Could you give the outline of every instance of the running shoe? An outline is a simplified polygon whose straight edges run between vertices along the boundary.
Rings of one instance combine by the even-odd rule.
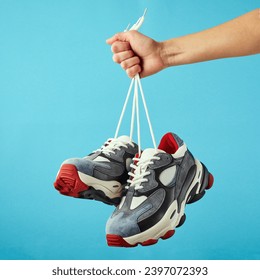
[[[138,146],[127,136],[121,136],[117,138],[110,139],[99,149],[85,157],[81,158],[73,158],[65,160],[62,164],[55,181],[54,186],[61,194],[78,198],[93,199],[112,205],[118,205],[120,202],[123,185],[127,183],[128,174],[132,160],[138,150]]]
[[[181,226],[184,222],[186,217],[184,212],[186,204],[195,202],[204,196],[206,190],[212,187],[213,181],[213,177],[202,163],[194,158],[183,141],[176,134],[168,133],[161,139],[158,149],[145,149],[142,153],[140,158],[134,158],[131,165],[132,171],[128,173],[130,177],[123,193],[121,202],[107,222],[106,231],[107,242],[109,246],[128,247],[133,247],[139,244],[145,246],[157,243],[159,238],[166,239],[173,235],[176,227]]]

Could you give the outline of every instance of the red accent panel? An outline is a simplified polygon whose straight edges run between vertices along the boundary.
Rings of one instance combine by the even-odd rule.
[[[212,187],[214,182],[214,178],[212,174],[210,172],[208,180],[208,186],[206,188],[207,190],[211,188]]]
[[[141,154],[140,156],[137,152],[134,157],[135,158],[139,159],[141,156]],[[136,165],[138,161],[137,161],[132,162]],[[142,154],[142,151],[141,152]]]
[[[88,186],[81,181],[79,177],[78,172],[75,166],[71,164],[64,164],[62,166],[54,184],[54,186],[61,194],[74,197],[79,197],[79,192],[81,192],[89,189],[89,186]]]
[[[108,246],[123,247],[134,247],[138,245],[136,244],[132,245],[126,242],[121,236],[112,234],[107,234],[106,237]]]
[[[166,234],[160,238],[164,239],[164,240],[169,238],[173,236],[175,232],[175,230],[168,230],[170,231],[166,232]]]
[[[141,243],[142,246],[149,246],[157,243],[159,241],[155,239],[150,239]]]
[[[168,153],[170,154],[174,154],[178,149],[179,148],[178,144],[175,140],[172,134],[172,133],[168,132],[170,133],[166,133],[162,138],[158,147],[159,149],[163,150]]]

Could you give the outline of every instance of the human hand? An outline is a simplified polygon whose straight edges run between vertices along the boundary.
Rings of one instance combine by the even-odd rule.
[[[107,44],[111,45],[111,49],[114,54],[113,57],[114,62],[119,63],[126,72],[129,77],[132,78],[139,73],[141,77],[145,77],[156,73],[165,68],[165,66],[161,56],[161,51],[162,47],[160,43],[142,34],[137,31],[130,31],[126,32],[118,33],[112,37],[106,40]]]

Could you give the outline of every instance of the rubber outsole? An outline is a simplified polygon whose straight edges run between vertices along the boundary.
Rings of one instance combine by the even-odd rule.
[[[80,197],[80,192],[87,191],[89,188],[89,186],[82,182],[79,177],[78,172],[75,166],[70,164],[63,164],[61,168],[54,183],[54,187],[62,194],[64,195],[73,197],[78,198]]]
[[[133,245],[126,242],[121,236],[112,234],[107,234],[106,237],[108,246],[119,247],[136,247],[137,245],[148,246],[156,244],[158,241],[158,239],[150,239],[143,242],[138,243],[134,244]],[[173,236],[175,232],[175,230],[170,230],[167,232],[162,236],[160,238],[164,240],[169,238]]]
[[[116,198],[110,199],[112,198],[107,197],[103,191],[94,189],[93,187],[86,184],[82,182],[78,174],[78,172],[75,166],[71,164],[63,164],[60,170],[54,183],[54,187],[63,195],[64,195],[76,198],[88,199],[100,201],[106,204],[111,205],[117,206],[120,202],[120,198]]]
[[[107,234],[106,237],[108,246],[119,247],[127,247],[125,248],[136,247],[137,245],[146,246],[153,245],[157,243],[159,239],[167,239],[173,236],[175,232],[175,229],[173,229],[168,231],[162,236],[157,239],[149,239],[143,242],[138,242],[134,244],[130,244],[124,240],[123,236],[112,234]],[[205,190],[209,190],[213,185],[214,181],[214,176],[210,173],[208,173],[208,180],[207,185],[204,190],[200,193],[191,197],[193,198],[189,200],[190,201],[185,204],[187,204],[195,202],[199,200],[204,196],[206,192]],[[176,227],[177,228],[183,225],[186,219],[186,214],[184,213]]]

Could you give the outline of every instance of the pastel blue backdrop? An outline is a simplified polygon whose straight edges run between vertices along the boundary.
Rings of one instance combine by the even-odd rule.
[[[106,38],[123,29],[130,23],[134,23],[147,6],[148,10],[145,22],[140,31],[159,41],[207,29],[259,7],[259,1],[230,0],[226,1],[178,1],[174,0],[168,1],[121,1],[23,0],[0,0],[0,259],[254,259],[260,259],[260,131],[259,127],[260,85],[260,55],[221,60],[170,68],[142,81],[157,141],[168,131],[173,131],[183,138],[195,156],[204,162],[215,176],[215,185],[201,201],[186,207],[187,220],[184,225],[176,230],[175,236],[165,241],[160,240],[157,245],[130,249],[107,247],[105,237],[105,224],[114,208],[97,202],[61,196],[53,187],[56,174],[62,161],[67,158],[84,156],[102,145],[106,139],[113,136],[129,83],[129,79],[117,64],[112,63],[110,47],[104,43]],[[147,124],[142,121],[142,147],[148,147],[152,145]],[[128,134],[129,120],[128,116],[124,121],[121,134]]]

